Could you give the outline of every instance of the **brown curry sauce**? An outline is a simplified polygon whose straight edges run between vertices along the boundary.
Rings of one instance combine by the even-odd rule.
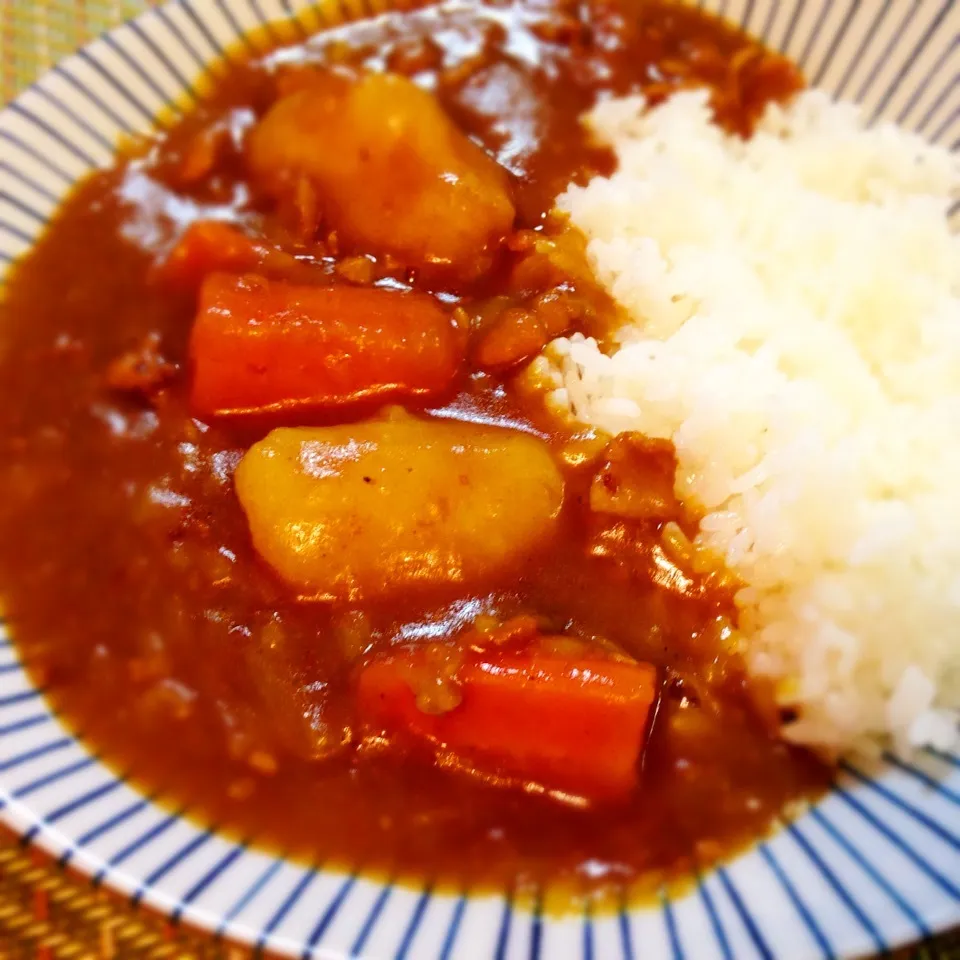
[[[712,86],[719,121],[746,133],[765,102],[796,90],[799,78],[789,66],[705,15],[667,3],[581,4],[549,1],[400,13],[343,28],[229,67],[208,99],[161,137],[82,183],[7,283],[0,362],[0,577],[9,624],[33,676],[62,717],[115,768],[196,818],[304,860],[478,888],[552,884],[571,892],[638,889],[710,864],[764,832],[788,804],[822,790],[828,773],[814,758],[775,739],[776,714],[723,645],[724,629],[734,618],[730,589],[670,566],[660,551],[660,526],[596,525],[585,508],[591,473],[567,456],[567,495],[559,542],[516,577],[495,579],[465,596],[436,592],[350,610],[298,602],[254,553],[230,479],[241,454],[274,423],[200,422],[188,410],[186,349],[194,300],[157,285],[155,269],[187,222],[215,216],[264,229],[272,216],[248,186],[240,146],[244,132],[270,104],[287,66],[337,61],[405,72],[434,91],[455,121],[511,172],[519,226],[537,230],[565,185],[611,169],[611,157],[590,144],[577,118],[602,95],[644,90],[653,98],[695,81]],[[465,630],[476,617],[533,613],[554,631],[605,640],[660,668],[664,683],[637,793],[624,803],[583,808],[477,782],[436,768],[425,758],[359,748],[352,702],[352,664],[397,642],[429,641]],[[597,441],[570,435],[516,376],[476,373],[435,414],[533,428],[548,436],[559,456]],[[497,293],[496,271],[466,296]],[[317,270],[338,270],[328,244]],[[142,380],[161,389],[146,399],[136,389]]]

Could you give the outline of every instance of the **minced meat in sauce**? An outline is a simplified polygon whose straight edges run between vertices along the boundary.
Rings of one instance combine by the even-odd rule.
[[[768,99],[786,97],[801,84],[792,66],[702,13],[663,2],[544,1],[442,6],[348,25],[223,65],[208,97],[154,140],[128,145],[115,166],[82,182],[6,284],[0,364],[0,578],[8,623],[30,671],[60,715],[113,767],[193,818],[304,860],[476,889],[548,885],[571,893],[640,890],[709,865],[763,833],[792,802],[814,795],[827,781],[823,765],[777,738],[778,716],[771,693],[747,678],[736,652],[734,587],[719,570],[695,570],[682,548],[697,523],[673,498],[671,445],[629,435],[614,440],[563,424],[551,413],[525,363],[551,338],[577,329],[603,337],[616,323],[616,307],[576,267],[585,263],[582,243],[549,210],[566,185],[612,170],[611,154],[590,142],[579,117],[601,97],[642,91],[655,101],[684,86],[709,85],[719,123],[746,135]],[[468,465],[437,516],[452,516],[501,489],[513,537],[525,536],[522,564],[497,566],[509,548],[485,542],[460,573],[409,567],[364,530],[345,547],[355,575],[342,590],[324,591],[315,571],[283,566],[285,544],[271,541],[270,518],[297,500],[270,471],[299,436],[274,429],[311,426],[318,449],[344,449],[371,431],[437,432],[440,421],[475,445],[503,443],[505,473],[475,485]],[[567,785],[565,759],[534,774],[437,747],[467,695],[458,678],[485,654],[564,664],[588,655],[595,669],[653,684],[632,735],[649,737],[639,766],[604,768],[596,794]],[[362,187],[333,207],[321,185],[356,175],[350,164],[311,174],[317,151],[346,151],[355,132],[299,148],[296,116],[260,127],[276,101],[314,90],[404,100],[475,183],[479,215],[404,234],[366,217]],[[437,329],[428,376],[393,355],[399,381],[369,385],[391,327],[378,327],[356,346],[336,395],[271,405],[262,398],[290,381],[247,359],[260,394],[199,364],[200,325],[253,298],[262,310],[355,310],[361,324],[389,290],[414,330]],[[401,679],[416,698],[416,729],[435,733],[408,740],[372,728],[357,688],[385,697],[371,674],[399,652],[408,658]],[[445,482],[444,467],[406,450],[354,480],[373,497],[378,480],[426,464],[422,490]],[[403,81],[363,81],[373,71],[408,77],[437,99],[430,103]],[[196,299],[205,250],[213,250],[218,274]],[[254,443],[267,463],[233,479],[239,462]],[[390,216],[403,217],[418,188],[413,173]],[[436,104],[471,141],[448,140]],[[545,494],[525,489],[540,476]]]

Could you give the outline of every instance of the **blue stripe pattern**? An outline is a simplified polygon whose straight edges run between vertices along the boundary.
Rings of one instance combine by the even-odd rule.
[[[130,901],[135,905],[139,903],[147,889],[157,885],[162,879],[188,859],[210,840],[213,835],[212,830],[195,836],[150,873],[133,894]]]
[[[172,918],[175,922],[179,920],[184,909],[194,902],[197,898],[221,876],[225,873],[232,864],[244,853],[247,848],[246,844],[238,845],[233,847],[186,892],[172,914]]]
[[[273,915],[261,932],[257,942],[257,949],[261,951],[266,944],[269,937],[299,900],[316,877],[316,868],[304,872],[290,893]]]
[[[233,35],[239,38],[240,42],[244,45],[249,53],[256,53],[256,49],[252,42],[248,33],[242,29],[233,12],[231,5],[221,0],[215,0],[216,5],[228,22],[231,28]]]
[[[697,892],[704,906],[708,916],[721,953],[725,960],[733,960],[733,955],[728,938],[720,919],[710,893],[701,876],[698,880]]]
[[[897,73],[888,85],[871,117],[871,122],[875,122],[881,116],[906,75],[927,46],[953,5],[954,0],[945,0],[937,14],[929,24],[921,38],[913,48],[906,61],[901,64]],[[923,90],[919,90],[916,95],[918,96]]]
[[[820,35],[823,24],[826,22],[828,16],[824,15],[817,18],[814,28],[810,33],[804,45],[802,50],[796,58],[797,63],[803,71],[807,70],[809,58]]]
[[[823,956],[831,960],[837,955],[817,921],[767,843],[759,845],[759,850],[796,909],[801,919],[820,947]]]
[[[770,3],[766,19],[764,25],[759,34],[759,38],[763,41],[764,44],[769,44],[771,32],[777,11],[777,3]]]
[[[124,84],[117,79],[114,74],[103,66],[99,59],[91,55],[84,47],[77,54],[78,59],[88,66],[102,78],[113,90],[136,110],[144,120],[150,123],[153,118],[152,111]],[[138,65],[134,64],[124,50],[121,55],[126,61],[128,66],[136,70],[141,79],[157,93],[161,100],[165,99],[160,91],[155,86]]]
[[[395,960],[407,960],[408,955],[431,897],[431,890],[427,886],[418,899],[402,937],[395,955]]]
[[[838,85],[834,88],[833,92],[836,97],[841,98],[845,96],[847,87],[859,65],[864,62],[868,50],[874,38],[884,23],[892,4],[892,0],[884,0],[881,10],[871,18],[866,32],[863,36],[857,49],[849,58],[847,68]],[[877,59],[878,69],[881,61]],[[825,64],[825,69],[829,67]]]
[[[30,206],[23,200],[13,195],[6,191],[0,191],[0,199],[35,221],[39,226],[43,226],[46,222],[46,216]],[[19,665],[15,665],[13,669],[19,669]]]
[[[455,905],[451,921],[445,936],[440,955],[439,960],[452,960],[454,946],[456,942],[466,905],[466,895],[461,894]]]
[[[69,174],[32,146],[27,144],[23,139],[4,129],[0,129],[0,139],[4,140],[26,154],[56,176],[66,186],[72,185],[73,179]]]
[[[357,879],[355,875],[351,875],[343,883],[327,907],[310,934],[303,956],[304,960],[308,960],[313,954],[313,948],[317,946],[349,895],[355,884]]]
[[[945,49],[931,66],[924,78],[914,89],[910,97],[897,115],[896,121],[897,125],[904,125],[908,117],[918,104],[926,92],[939,76],[949,57],[955,53],[959,42],[956,41]],[[949,90],[949,86],[942,92],[941,96],[945,97]],[[879,115],[879,110],[874,113],[873,119],[876,120]]]
[[[53,73],[62,78],[84,97],[88,101],[96,106],[102,115],[106,117],[116,129],[130,135],[134,131],[121,116],[106,102],[94,92],[70,70],[62,66],[53,67]],[[112,149],[113,143],[108,139],[104,141],[108,149]],[[105,139],[98,135],[98,139]]]
[[[204,19],[198,15],[190,0],[180,0],[180,6],[186,13],[192,22],[203,36],[214,55],[215,59],[209,64],[208,68],[212,73],[216,67],[220,69],[216,72],[221,72],[225,62],[233,62],[233,57],[219,43]]]
[[[849,4],[843,20],[839,28],[834,34],[823,60],[819,66],[817,72],[811,79],[811,86],[818,86],[822,80],[833,61],[834,56],[842,43],[859,8],[861,0],[856,0]]]
[[[266,889],[283,865],[283,861],[275,858],[232,906],[225,912],[223,920],[217,932],[221,936],[228,924],[236,917]]]
[[[748,933],[753,944],[760,956],[766,960],[773,960],[773,954],[759,930],[755,919],[747,908],[732,881],[726,867],[721,866],[716,869],[716,874]]]
[[[102,881],[107,872],[108,868],[116,868],[142,849],[164,834],[180,820],[180,813],[175,813],[168,816],[159,822],[153,824],[150,828],[123,847],[120,851],[110,858],[106,865],[97,872],[93,879],[95,884]]]
[[[848,855],[861,869],[894,903],[913,924],[921,938],[929,937],[931,931],[917,913],[857,847],[817,808],[812,808],[810,815]]]
[[[906,17],[901,20],[897,31],[894,32],[881,53],[874,61],[874,65],[868,76],[854,98],[858,102],[864,100],[872,91],[873,86],[877,80],[882,69],[888,64],[890,56],[900,36],[908,31],[910,26],[920,7],[921,0],[912,0],[912,5]]]
[[[172,61],[157,45],[143,27],[137,18],[129,22],[129,27],[164,67],[182,93],[195,102],[200,102],[192,83],[183,75]],[[168,99],[164,97],[165,103],[170,103]]]
[[[202,74],[208,71],[208,61],[197,50],[176,24],[163,5],[155,7],[155,13],[164,24],[169,32],[177,39],[182,49],[188,53],[194,62],[198,74]]]
[[[0,763],[0,773],[5,773],[20,766],[73,745],[74,741],[71,737],[64,737],[26,751]]]
[[[621,902],[617,917],[617,923],[621,946],[625,960],[634,960],[635,955],[632,932],[630,926],[628,907],[626,900],[626,894],[624,893]]]
[[[530,940],[528,954],[529,960],[539,960],[540,956],[540,949],[542,938],[542,929],[543,925],[542,916],[542,891],[538,888],[535,904],[531,918],[530,933]]]
[[[804,3],[796,3],[793,8],[789,23],[780,46],[785,50],[790,49],[793,37],[797,27],[804,8]]]
[[[82,163],[88,169],[96,166],[96,160],[45,120],[38,116],[18,101],[14,101],[6,109],[17,114],[30,124],[40,130],[52,140],[57,143]]]
[[[34,727],[52,722],[54,718],[48,713],[44,713],[35,715],[0,726],[0,737],[4,737],[23,732]]]
[[[0,229],[4,230],[9,234],[26,244],[30,242],[31,238],[30,234],[29,234],[17,227],[5,221],[0,221]]]
[[[951,754],[931,747],[927,747],[926,752],[937,759],[956,767],[960,767],[960,758],[957,757]]]
[[[42,695],[41,691],[37,689],[31,689],[6,696],[0,697],[0,709],[4,709],[34,700],[40,699]]]
[[[915,865],[957,902],[960,903],[960,890],[892,829],[879,819],[848,791],[835,786],[832,794],[841,799],[893,845],[903,852]]]
[[[583,960],[594,960],[594,934],[592,914],[592,899],[588,897],[585,904],[584,911],[582,939],[582,946]]]
[[[73,856],[77,848],[87,847],[113,830],[127,822],[150,805],[149,799],[142,799],[132,804],[83,834],[77,839],[75,847],[67,850],[61,857],[61,863],[65,865]]]
[[[124,784],[121,780],[111,779],[101,784],[97,787],[72,799],[45,815],[44,820],[47,825],[56,823],[93,802],[100,800],[114,792]]]
[[[107,153],[112,153],[115,148],[115,141],[107,137],[75,112],[56,96],[46,91],[43,87],[37,86],[31,92],[48,104],[63,117],[101,146]],[[53,75],[62,75],[62,68],[59,73],[55,71]],[[64,137],[61,142],[66,142],[68,138]]]
[[[102,38],[103,42],[109,46],[113,52],[123,59],[127,67],[132,70],[145,85],[155,94],[163,105],[163,109],[172,111],[176,114],[182,113],[176,103],[168,98],[153,76],[130,54],[124,46],[117,41],[111,33],[106,33]],[[142,33],[136,21],[132,21],[128,27],[142,37]],[[185,86],[181,89],[195,99],[191,88]],[[90,60],[95,59],[87,54]]]
[[[350,949],[351,955],[356,956],[361,955],[365,945],[377,922],[393,890],[392,883],[385,883],[382,888],[368,914]]]
[[[916,131],[926,135],[927,128],[937,115],[940,109],[947,100],[950,94],[952,87],[947,87],[942,91],[928,108],[924,116],[916,127]],[[960,82],[960,74],[955,78],[954,87]],[[930,139],[939,140],[939,137],[933,137]]]
[[[844,886],[803,833],[799,829],[796,824],[789,824],[787,830],[815,866],[825,880],[834,890],[856,919],[873,940],[876,950],[883,953],[889,949],[873,923],[863,910],[853,893]]]
[[[90,768],[98,762],[94,756],[87,756],[79,760],[73,762],[60,769],[44,775],[12,791],[12,796],[19,800],[23,799],[51,785],[62,782],[77,773]]]
[[[684,954],[681,943],[673,908],[669,898],[669,894],[665,891],[661,891],[660,901],[664,916],[671,952],[672,960],[684,960]]]
[[[933,818],[900,797],[887,787],[875,780],[865,775],[848,763],[841,762],[842,769],[853,776],[866,788],[882,797],[888,802],[940,837],[945,842],[953,848],[960,851],[960,838]]]
[[[937,779],[921,770],[915,766],[889,753],[884,758],[888,764],[897,768],[920,782],[930,791],[956,805],[960,806],[960,795]]]

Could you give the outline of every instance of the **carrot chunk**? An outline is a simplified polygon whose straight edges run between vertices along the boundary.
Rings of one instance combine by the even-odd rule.
[[[466,653],[455,674],[460,691],[459,704],[444,713],[428,713],[418,707],[417,688],[425,673],[422,650],[408,649],[370,662],[360,674],[358,696],[359,712],[367,724],[388,734],[403,734],[431,744],[440,754],[453,754],[465,765],[486,776],[504,775],[593,799],[612,799],[628,793],[637,783],[638,761],[646,737],[648,716],[657,691],[656,670],[650,664],[604,659],[576,659],[553,654],[492,651]]]
[[[172,285],[195,288],[210,272],[223,271],[240,273],[255,270],[268,254],[268,249],[233,225],[219,221],[196,221],[188,227],[159,269],[158,273],[161,280]]]
[[[214,273],[203,282],[197,316],[191,333],[190,354],[193,366],[192,403],[198,414],[252,413],[307,407],[320,409],[343,406],[367,398],[390,396],[407,399],[443,393],[457,374],[464,352],[463,335],[453,320],[432,297],[414,292],[342,286],[301,286],[250,275],[239,277]]]

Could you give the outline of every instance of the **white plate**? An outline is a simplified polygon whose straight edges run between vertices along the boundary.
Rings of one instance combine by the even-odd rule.
[[[870,954],[960,923],[960,757],[927,753],[912,766],[892,762],[875,778],[849,767],[840,770],[835,791],[793,826],[708,876],[685,897],[611,916],[573,916],[559,922],[496,897],[450,896],[309,868],[237,844],[145,799],[103,765],[60,723],[18,664],[12,640],[0,638],[0,819],[67,862],[138,901],[201,927],[295,956],[482,960],[519,957],[553,960],[776,957],[786,960]],[[31,244],[68,188],[93,167],[109,164],[119,134],[149,129],[156,113],[191,92],[197,76],[239,33],[297,10],[311,30],[333,9],[273,0],[180,0],[152,10],[100,38],[50,72],[0,114],[0,272]],[[707,3],[798,60],[813,83],[863,103],[872,120],[892,120],[956,150],[960,133],[960,87],[957,83],[960,6],[951,0],[868,0],[864,2],[740,2]],[[373,13],[352,2],[353,17]]]

